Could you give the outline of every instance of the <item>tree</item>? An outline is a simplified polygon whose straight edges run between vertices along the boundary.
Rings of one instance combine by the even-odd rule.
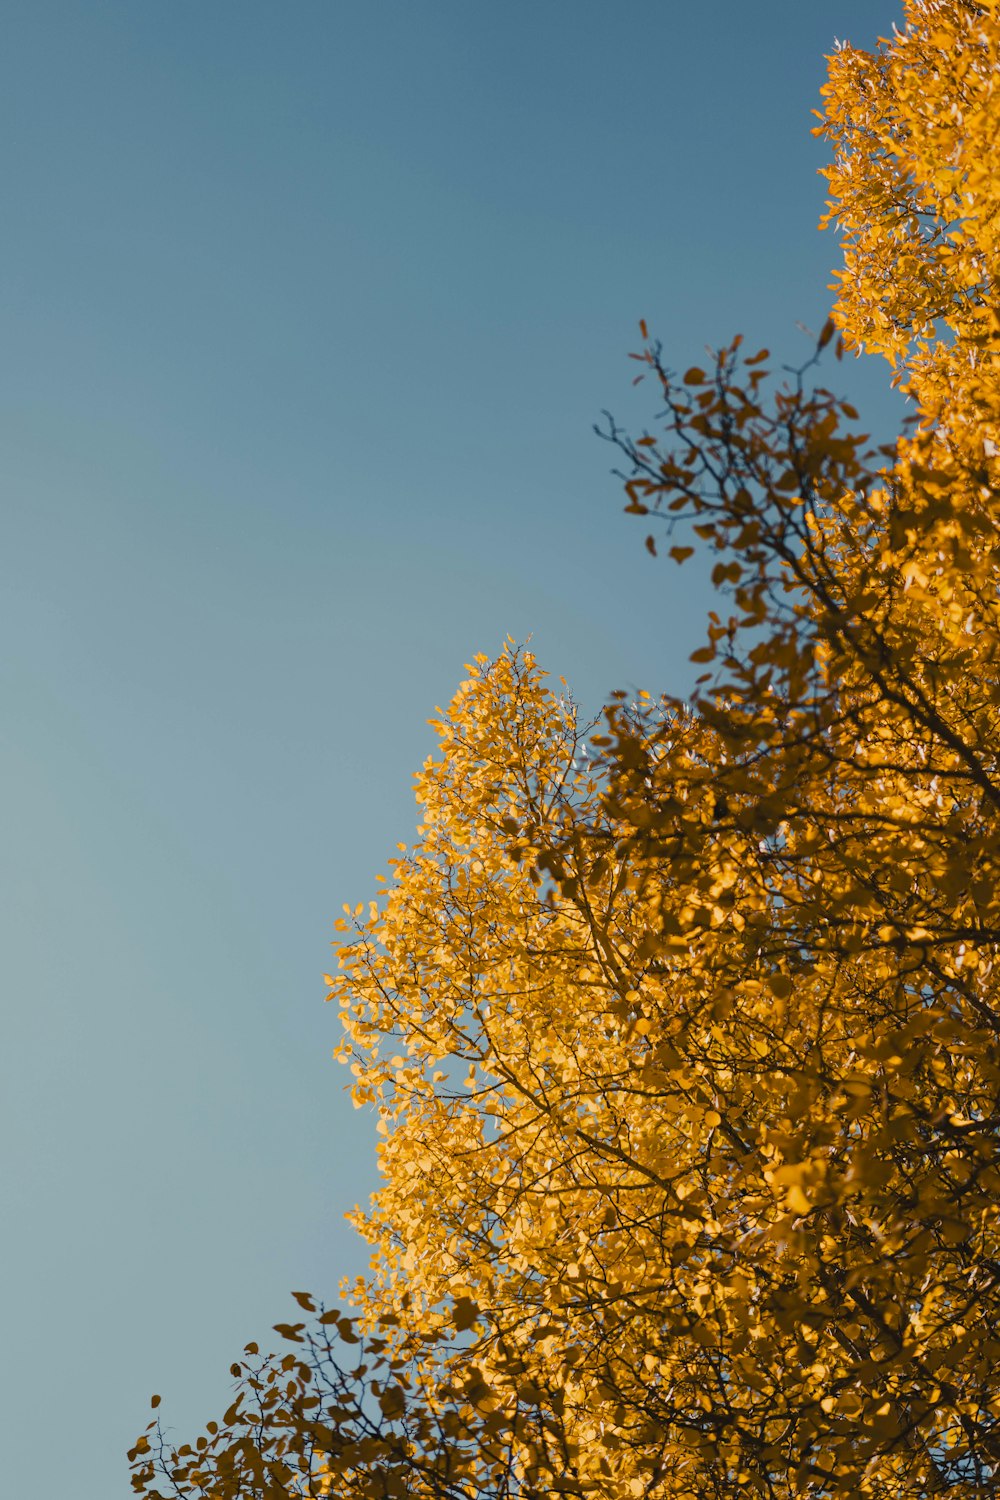
[[[354,1321],[301,1300],[315,1321],[282,1327],[299,1351],[237,1368],[253,1399],[180,1460],[151,1433],[136,1451],[136,1490],[149,1496],[173,1469],[175,1495],[582,1495],[903,1497],[994,1494],[1000,1461],[1000,1015],[1000,568],[1000,317],[1000,11],[983,0],[906,0],[906,27],[871,55],[844,47],[832,57],[820,131],[833,145],[830,216],[846,239],[835,309],[817,345],[876,350],[889,359],[915,416],[894,448],[870,452],[850,406],[799,378],[770,393],[765,351],[745,358],[739,342],[678,378],[652,343],[637,356],[665,406],[662,436],[604,430],[622,453],[629,512],[648,518],[652,551],[665,530],[677,564],[698,544],[719,554],[713,578],[731,613],[713,612],[692,699],[614,700],[603,726],[580,726],[569,693],[550,691],[531,656],[510,646],[493,664],[479,658],[439,727],[440,749],[419,778],[420,841],[394,864],[383,899],[348,914],[331,994],[342,1006],[356,1101],[380,1111],[382,1188],[356,1223],[373,1245],[372,1277],[352,1291]],[[366,1351],[346,1374],[329,1339],[333,1329]]]

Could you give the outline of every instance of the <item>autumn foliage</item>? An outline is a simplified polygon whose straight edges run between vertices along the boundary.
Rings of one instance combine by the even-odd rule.
[[[747,357],[737,340],[707,368],[675,375],[653,343],[637,356],[666,416],[657,435],[605,431],[620,451],[628,503],[671,568],[698,547],[715,553],[718,592],[693,696],[613,700],[601,725],[579,724],[572,698],[511,643],[493,663],[479,657],[438,726],[439,749],[419,775],[420,838],[392,864],[382,897],[344,918],[330,997],[340,1004],[356,1102],[379,1112],[381,1188],[355,1221],[372,1246],[371,1276],[330,1313],[300,1295],[305,1321],[281,1327],[293,1352],[234,1365],[242,1394],[199,1444],[174,1450],[152,1426],[134,1451],[134,1488],[145,1497],[450,1496],[886,1497],[995,1494],[1000,1470],[1000,788],[1000,8],[983,0],[907,0],[907,26],[872,55],[844,47],[832,56],[819,133],[831,144],[830,219],[845,236],[835,309],[816,350],[865,349],[885,354],[915,416],[896,446],[872,452],[849,406],[801,376],[775,389],[764,351]]]

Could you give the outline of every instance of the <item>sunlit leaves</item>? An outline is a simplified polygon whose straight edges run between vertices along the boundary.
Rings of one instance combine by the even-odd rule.
[[[659,427],[634,439],[611,423],[630,515],[640,515],[650,551],[665,534],[674,563],[705,554],[719,598],[693,662],[704,669],[687,700],[618,693],[600,725],[580,725],[571,697],[510,641],[496,661],[477,658],[451,704],[434,718],[438,746],[417,777],[420,834],[390,865],[379,900],[345,907],[329,996],[339,1005],[355,1103],[378,1115],[380,1190],[353,1219],[372,1247],[371,1276],[346,1290],[347,1314],[294,1294],[307,1321],[276,1325],[294,1352],[235,1364],[237,1400],[195,1446],[171,1447],[154,1421],[132,1453],[138,1493],[233,1500],[333,1495],[404,1497],[692,1496],[896,1500],[995,1493],[1000,1457],[1000,1007],[996,966],[1000,936],[1000,331],[995,292],[1000,253],[1000,16],[972,0],[906,0],[907,26],[872,55],[843,47],[832,56],[821,132],[832,145],[831,210],[846,239],[836,307],[799,374],[772,381],[766,349],[745,357],[739,340],[678,376],[642,324],[641,375],[657,386]],[[846,346],[886,353],[911,397],[915,419],[897,445],[873,451],[851,404],[809,380],[838,330]]]

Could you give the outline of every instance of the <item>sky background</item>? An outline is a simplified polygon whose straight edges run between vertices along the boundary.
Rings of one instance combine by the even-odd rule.
[[[868,46],[899,17],[894,0],[719,0],[703,7],[669,0],[322,0],[6,0],[0,75],[0,171],[5,209],[0,259],[0,549],[3,1039],[0,1055],[4,1492],[126,1500],[125,1449],[145,1423],[153,1390],[185,1439],[228,1403],[230,1360],[292,1311],[291,1288],[327,1296],[366,1259],[341,1215],[374,1187],[374,1130],[346,1099],[322,977],[341,904],[370,898],[386,859],[416,828],[411,777],[433,746],[426,718],[455,691],[471,655],[532,634],[535,653],[593,709],[616,687],[685,690],[709,599],[697,573],[649,558],[592,425],[606,406],[637,430],[655,417],[655,392],[631,386],[641,316],[681,369],[736,332],[796,363],[810,352],[795,323],[822,326],[837,242],[818,233],[824,148],[809,135],[827,53],[838,36]],[[883,437],[898,420],[883,365],[851,361],[828,372]]]

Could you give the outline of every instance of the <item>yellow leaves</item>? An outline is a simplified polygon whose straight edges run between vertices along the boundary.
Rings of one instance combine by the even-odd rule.
[[[834,144],[835,160],[826,173],[831,187],[830,214],[846,233],[846,271],[840,275],[836,316],[850,345],[865,346],[918,369],[948,358],[947,340],[937,342],[937,325],[947,325],[959,340],[972,335],[979,309],[988,298],[983,271],[997,249],[997,144],[995,131],[997,54],[1000,33],[995,8],[958,7],[921,13],[910,7],[908,28],[883,42],[875,59],[855,51],[832,60],[830,82],[824,90],[825,120],[819,131]]]
[[[785,1197],[787,1206],[791,1212],[800,1215],[808,1214],[812,1205],[802,1189],[798,1184],[794,1184],[788,1188]]]
[[[475,1335],[481,1308],[515,1340],[519,1360],[540,1378],[517,1378],[518,1391],[541,1392],[559,1339],[535,1337],[539,1284],[547,1317],[560,1321],[571,1307],[615,1305],[610,1285],[628,1292],[659,1326],[676,1296],[698,1319],[676,1327],[677,1353],[668,1358],[644,1345],[645,1313],[630,1323],[641,1380],[619,1372],[604,1386],[585,1361],[572,1367],[588,1397],[573,1421],[590,1420],[595,1391],[613,1432],[615,1405],[641,1401],[654,1368],[669,1382],[730,1331],[728,1319],[748,1316],[757,1274],[772,1276],[787,1257],[839,1262],[841,1246],[826,1234],[822,1253],[809,1248],[830,1206],[883,1192],[892,1174],[884,1150],[850,1156],[850,1175],[831,1170],[838,1132],[881,1115],[884,1085],[866,1076],[832,1090],[801,1075],[819,1013],[824,1066],[858,1047],[849,966],[805,965],[795,977],[778,966],[728,984],[712,978],[732,939],[707,936],[728,917],[721,895],[754,914],[746,850],[707,857],[724,802],[716,743],[711,803],[696,796],[690,741],[661,763],[694,857],[685,875],[634,843],[626,862],[582,858],[579,841],[617,836],[597,795],[576,804],[553,795],[566,781],[569,740],[552,741],[552,758],[538,761],[533,807],[521,801],[514,826],[529,825],[534,846],[561,848],[549,863],[557,877],[544,905],[515,865],[493,858],[491,842],[509,836],[501,815],[491,824],[463,812],[476,771],[464,747],[483,745],[487,725],[494,761],[507,764],[506,736],[537,739],[550,700],[524,692],[504,670],[504,701],[490,696],[498,679],[484,671],[482,701],[460,700],[424,790],[449,838],[431,858],[417,849],[388,897],[400,942],[382,956],[372,948],[351,981],[364,997],[364,1022],[351,1022],[368,1082],[413,1061],[432,1034],[436,1044],[425,1052],[427,1091],[394,1113],[385,1184],[365,1225],[379,1249],[376,1279],[365,1296],[370,1309],[396,1305],[403,1291],[427,1312],[409,1318],[429,1330],[457,1274],[469,1288],[447,1317],[456,1332]],[[766,1331],[771,1341],[797,1338],[803,1312],[828,1305],[821,1277],[778,1308]],[[740,1248],[748,1272],[730,1290],[703,1274],[705,1242]],[[647,936],[670,921],[687,933],[677,961]],[[801,831],[785,818],[788,790],[759,804],[769,809],[762,826]],[[671,1266],[671,1292],[643,1292],[653,1262]],[[838,1355],[835,1341],[803,1370],[833,1369]],[[480,1059],[468,1070],[438,1064],[448,1050]],[[712,1412],[711,1391],[695,1384],[688,1398]],[[610,896],[626,870],[628,901],[618,909]],[[497,1250],[483,1244],[482,1224],[496,1224]],[[830,846],[825,833],[808,844],[815,860]],[[822,901],[826,886],[809,876],[809,900]],[[899,1069],[904,1058],[890,1047],[883,1065]],[[470,956],[475,963],[475,1002],[467,989]],[[636,750],[635,767],[647,775],[651,759]],[[401,1028],[409,1053],[391,1050]],[[652,955],[669,973],[645,972]],[[490,1355],[491,1380],[505,1377]]]
[[[640,358],[662,383],[668,439],[627,440],[629,510],[691,528],[737,614],[713,613],[696,664],[718,663],[686,701],[619,694],[599,735],[579,727],[567,693],[552,694],[532,656],[509,641],[496,662],[479,656],[436,727],[437,746],[416,780],[423,825],[376,902],[345,907],[330,994],[340,1000],[356,1103],[378,1112],[380,1191],[354,1221],[373,1247],[371,1278],[350,1291],[360,1324],[322,1314],[314,1322],[352,1345],[377,1335],[388,1363],[360,1405],[416,1434],[379,1494],[438,1494],[445,1460],[450,1493],[500,1493],[688,1496],[752,1485],[778,1500],[858,1494],[900,1500],[943,1489],[938,1456],[955,1432],[993,1474],[1000,1247],[1000,781],[1000,539],[996,503],[1000,356],[990,270],[1000,263],[1000,24],[994,7],[907,2],[907,27],[872,56],[847,48],[832,58],[823,130],[836,155],[827,178],[847,247],[835,311],[816,342],[878,349],[898,365],[919,421],[898,445],[874,455],[843,425],[858,413],[828,392],[767,387],[764,350],[744,361],[735,343],[678,380],[650,349]],[[333,1493],[370,1496],[386,1455],[339,1428],[325,1438]],[[273,1443],[311,1429],[293,1373],[277,1367],[286,1393]],[[314,1334],[300,1323],[276,1325],[295,1343]]]

